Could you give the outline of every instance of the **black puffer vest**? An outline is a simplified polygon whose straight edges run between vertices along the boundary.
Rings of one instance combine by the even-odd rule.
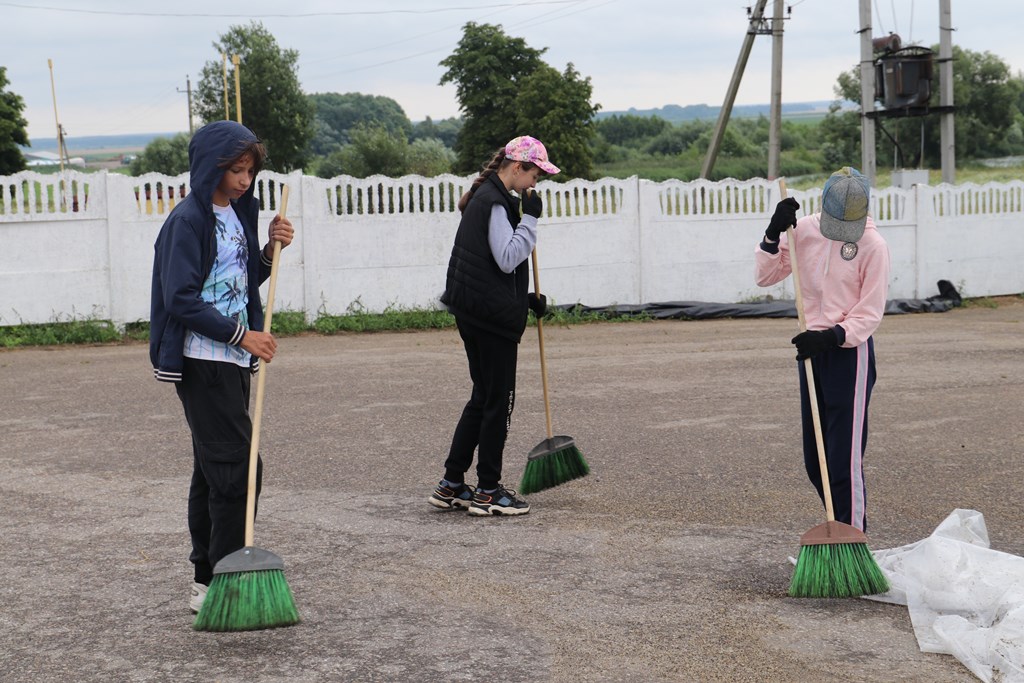
[[[496,204],[502,205],[512,226],[519,225],[519,200],[510,194],[496,174],[491,174],[475,191],[463,214],[457,233],[447,272],[446,289],[441,299],[457,318],[495,334],[519,342],[525,329],[527,319],[529,275],[525,260],[510,274],[502,272],[492,255],[488,240],[488,228],[492,207]]]

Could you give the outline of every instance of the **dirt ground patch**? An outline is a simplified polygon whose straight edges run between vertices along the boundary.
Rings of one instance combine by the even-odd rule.
[[[475,519],[427,506],[469,386],[464,354],[455,331],[284,338],[268,374],[262,447],[267,469],[255,543],[282,556],[303,622],[288,629],[222,635],[192,632],[186,597],[190,573],[184,506],[191,463],[188,432],[172,387],[152,381],[146,345],[40,348],[0,352],[0,411],[5,446],[0,452],[0,553],[6,569],[0,588],[0,679],[7,681],[645,681],[973,681],[973,676],[951,657],[920,653],[906,609],[862,600],[796,600],[785,596],[800,535],[824,517],[802,470],[792,319],[642,322],[545,328],[555,431],[575,436],[594,470],[591,476],[530,497],[533,512],[516,519]],[[866,462],[871,546],[884,549],[922,539],[956,507],[984,512],[994,549],[1024,555],[1019,484],[1024,478],[1021,402],[1024,393],[1024,301],[1008,299],[995,308],[977,306],[944,313],[888,316],[876,337],[878,368]],[[527,452],[545,436],[535,332],[528,329],[521,348],[516,409],[506,453],[506,483],[516,483]]]

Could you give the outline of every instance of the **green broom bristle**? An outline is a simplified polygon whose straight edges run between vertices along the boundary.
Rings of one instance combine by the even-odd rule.
[[[282,570],[260,570],[217,574],[213,577],[201,609],[193,625],[194,630],[211,631],[236,631],[255,630],[287,626],[297,623],[299,618],[293,597]]]
[[[574,445],[527,461],[519,487],[519,492],[525,495],[541,491],[589,474],[589,466],[578,448]]]
[[[802,545],[788,595],[795,597],[830,598],[853,597],[888,592],[889,586],[888,581],[865,543],[844,544]]]

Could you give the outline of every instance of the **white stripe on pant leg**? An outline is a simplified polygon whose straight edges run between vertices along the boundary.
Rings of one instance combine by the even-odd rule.
[[[867,390],[869,363],[868,342],[863,342],[857,349],[857,357],[854,389],[850,463],[851,517],[851,525],[861,530],[864,528],[865,510],[865,495],[863,473],[863,434],[866,415]]]
[[[506,432],[510,431],[511,427],[511,416],[513,411],[514,403],[514,390],[509,392],[509,398],[507,406],[506,421]]]

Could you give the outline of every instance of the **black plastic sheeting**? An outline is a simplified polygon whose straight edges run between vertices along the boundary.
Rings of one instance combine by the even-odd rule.
[[[773,300],[760,302],[730,304],[683,301],[628,305],[617,305],[602,307],[589,307],[579,304],[554,306],[553,308],[581,313],[593,313],[610,317],[644,316],[657,319],[765,318],[797,318],[797,313],[794,300]],[[926,299],[894,299],[886,302],[885,315],[930,312],[944,312],[961,305],[961,296],[948,280],[940,280],[937,284],[940,293]]]

